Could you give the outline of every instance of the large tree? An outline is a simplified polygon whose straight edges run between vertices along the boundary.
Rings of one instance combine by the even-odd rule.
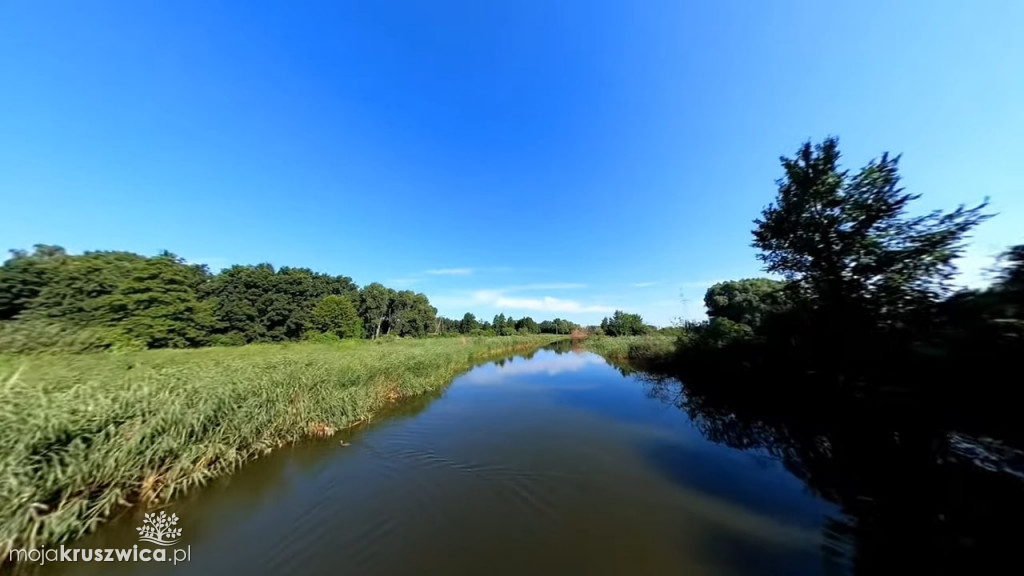
[[[527,316],[518,320],[515,324],[517,331],[521,331],[528,334],[535,334],[540,332],[539,324],[531,318]]]
[[[909,215],[908,208],[920,195],[907,193],[899,186],[898,157],[884,154],[853,175],[840,167],[838,139],[829,137],[819,144],[804,143],[793,158],[780,158],[785,176],[779,180],[777,198],[755,222],[754,241],[767,271],[784,275],[802,301],[845,318],[892,319],[924,304],[930,304],[950,293],[956,258],[961,254],[968,232],[988,217],[983,211],[985,203],[969,209],[962,206],[949,213],[933,212],[920,215]]]
[[[409,290],[394,292],[390,302],[388,317],[387,333],[402,336],[421,336],[433,331],[437,311],[429,302],[427,296],[421,293],[415,293]]]
[[[375,282],[364,287],[360,292],[360,313],[368,330],[372,330],[372,337],[375,339],[380,336],[382,327],[388,316],[392,291],[381,284]]]
[[[784,282],[765,278],[756,278],[721,282],[712,286],[706,291],[704,300],[708,316],[712,318],[719,317],[756,328],[765,316],[782,310],[785,306]]]
[[[620,310],[616,310],[611,317],[604,318],[601,323],[601,329],[606,335],[613,336],[624,336],[641,335],[647,333],[648,329],[644,323],[641,315],[628,313]]]
[[[10,250],[11,257],[0,266],[0,320],[7,320],[15,317],[30,307],[43,289],[49,284],[58,264],[68,257],[63,247],[37,244],[32,253],[22,250]]]
[[[312,314],[313,326],[321,332],[334,334],[341,338],[360,338],[364,335],[362,321],[355,306],[348,296],[328,295],[319,301],[313,309]]]
[[[469,334],[480,328],[480,324],[477,320],[474,314],[467,312],[459,323],[459,332],[463,334]]]

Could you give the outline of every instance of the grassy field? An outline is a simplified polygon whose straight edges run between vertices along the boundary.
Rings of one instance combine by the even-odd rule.
[[[160,350],[115,354],[0,356],[0,552],[5,559],[11,547],[40,546],[69,540],[95,527],[115,511],[131,504],[163,501],[278,447],[307,437],[331,435],[341,428],[372,418],[380,408],[400,398],[440,388],[476,362],[503,353],[534,348],[557,340],[552,336],[423,339],[386,342],[351,341],[328,344],[299,343],[185,350]]]

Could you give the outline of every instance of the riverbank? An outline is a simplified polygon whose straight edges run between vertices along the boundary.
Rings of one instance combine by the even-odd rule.
[[[607,337],[592,337],[582,341],[582,347],[603,357],[613,363],[627,365],[632,368],[647,370],[657,370],[666,366],[672,361],[676,352],[676,338],[672,336],[652,335],[639,336]]]
[[[371,419],[380,409],[401,398],[438,389],[479,361],[506,353],[537,348],[559,339],[554,335],[532,336],[401,340],[388,342],[348,341],[326,344],[303,343],[181,350],[155,350],[116,354],[0,356],[0,552],[5,559],[10,547],[42,546],[70,540],[92,529],[120,509],[133,504],[161,502],[223,474],[275,448],[308,437],[332,435],[345,427]]]

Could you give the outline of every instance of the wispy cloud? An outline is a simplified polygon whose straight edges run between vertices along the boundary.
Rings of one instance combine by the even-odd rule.
[[[640,288],[653,286],[661,283],[657,281],[650,281],[648,282],[640,282],[632,283],[631,286],[636,288]]]
[[[498,290],[481,290],[473,293],[473,299],[476,303],[485,304],[504,309],[570,313],[583,313],[594,312],[603,313],[615,311],[613,307],[595,304],[585,304],[576,300],[558,298],[547,296],[536,298],[529,298],[510,296]]]
[[[467,276],[474,273],[474,268],[463,267],[461,268],[447,268],[427,270],[426,269],[425,274],[433,275],[452,276]]]
[[[580,283],[538,283],[536,284],[528,284],[508,287],[500,290],[504,292],[531,291],[556,290],[565,290],[584,289],[588,285]]]
[[[403,278],[395,278],[389,279],[384,283],[389,286],[404,287],[413,285],[422,281],[422,278],[410,277]]]

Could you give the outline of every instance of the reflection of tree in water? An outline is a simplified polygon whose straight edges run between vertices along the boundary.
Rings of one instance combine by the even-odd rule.
[[[810,398],[782,401],[767,394],[746,393],[757,387],[743,386],[744,394],[730,394],[731,383],[712,378],[688,377],[684,388],[678,380],[646,376],[650,394],[685,411],[696,426],[709,440],[742,450],[761,449],[771,454],[818,496],[840,506],[845,516],[826,519],[824,531],[826,554],[845,556],[855,574],[887,573],[899,568],[945,572],[952,570],[975,573],[987,566],[1014,567],[1024,510],[1024,454],[989,440],[954,433],[948,424],[927,421],[914,414],[885,412],[847,400]]]
[[[557,354],[560,355],[572,352],[575,345],[573,341],[567,339],[565,340],[559,340],[545,347],[544,349],[553,351]]]

